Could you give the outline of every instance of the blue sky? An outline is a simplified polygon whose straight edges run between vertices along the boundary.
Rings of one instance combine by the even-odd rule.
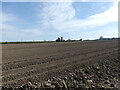
[[[118,15],[117,10],[117,4],[114,2],[65,2],[16,2],[3,2],[2,5],[2,16],[3,22],[2,26],[3,36],[3,41],[16,41],[41,40],[54,40],[58,37],[62,36],[66,39],[70,38],[71,39],[81,39],[79,38],[86,39],[95,39],[101,37],[99,36],[108,37],[117,37],[118,35],[118,30],[117,19]]]

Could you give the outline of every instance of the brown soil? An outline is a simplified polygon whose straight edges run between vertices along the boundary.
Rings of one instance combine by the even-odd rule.
[[[92,69],[93,68],[89,68],[90,67],[96,65],[102,68],[103,68],[103,73],[104,77],[106,73],[104,72],[105,70],[101,64],[102,63],[106,65],[109,64],[110,66],[113,62],[112,67],[116,69],[111,69],[110,72],[118,79],[120,79],[119,74],[119,62],[120,64],[118,57],[118,40],[108,40],[110,41],[104,40],[106,41],[93,41],[73,42],[66,42],[46,43],[42,43],[22,44],[3,44],[3,50],[2,75],[3,87],[13,87],[25,85],[28,82],[35,83],[39,83],[44,82],[53,77],[57,77],[62,78],[66,77],[70,72],[75,73],[75,71],[79,71],[82,67],[83,70],[89,69],[90,73]],[[110,69],[111,68],[106,68],[106,70]],[[118,85],[117,88],[120,88]],[[113,72],[117,71],[116,72],[116,73]]]

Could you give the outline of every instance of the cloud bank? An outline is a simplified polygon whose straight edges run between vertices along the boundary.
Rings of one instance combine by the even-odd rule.
[[[76,16],[76,11],[74,7],[73,6],[74,1],[68,2],[51,2],[41,3],[43,4],[42,10],[41,8],[37,8],[40,9],[37,16],[38,16],[38,22],[35,28],[33,29],[32,27],[31,29],[21,28],[18,26],[13,25],[10,23],[14,23],[17,21],[19,22],[20,19],[16,15],[8,13],[2,12],[0,12],[0,16],[3,16],[3,25],[2,30],[4,31],[3,34],[3,40],[22,40],[20,39],[29,40],[37,40],[41,37],[43,37],[42,39],[43,41],[44,36],[51,37],[49,36],[53,35],[56,37],[59,33],[59,35],[63,35],[65,33],[70,33],[79,32],[85,35],[89,35],[90,36],[94,34],[92,33],[98,33],[103,32],[105,33],[110,31],[110,35],[106,34],[103,35],[112,36],[112,30],[114,33],[114,35],[117,35],[117,30],[113,30],[117,28],[112,28],[110,29],[111,26],[110,26],[107,28],[111,30],[102,29],[104,30],[100,31],[101,30],[96,31],[92,31],[92,28],[94,28],[104,26],[104,27],[110,23],[113,23],[118,21],[118,1],[116,0],[110,8],[105,11],[104,12],[93,15],[90,16],[84,19],[78,19]],[[92,32],[88,34],[87,32]],[[86,30],[86,32],[83,31]],[[90,29],[91,31],[89,31]],[[34,26],[34,23],[33,24]]]
[[[82,30],[82,29],[87,27],[88,28],[100,26],[103,26],[109,23],[113,22],[117,22],[118,18],[118,9],[117,4],[113,3],[113,6],[111,7],[107,10],[101,13],[93,15],[85,19],[81,19],[81,20],[76,18],[75,13],[76,12],[72,5],[73,2],[69,2],[63,3],[60,2],[56,3],[46,3],[44,4],[44,8],[42,9],[42,13],[40,13],[40,17],[42,17],[43,18],[41,24],[42,22],[42,27],[52,28],[59,31],[64,32],[69,32],[75,30]]]

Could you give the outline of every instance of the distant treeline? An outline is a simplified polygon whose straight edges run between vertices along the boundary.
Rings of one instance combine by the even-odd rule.
[[[82,41],[82,39],[78,40],[72,40],[70,39],[66,40],[65,41],[63,37],[58,37],[56,40],[56,42],[71,42],[78,41]]]
[[[51,43],[56,41],[28,41],[24,42],[20,41],[22,42],[0,42],[0,44],[21,44],[24,43],[22,44],[27,43]]]
[[[62,36],[61,38],[57,37],[59,38],[54,41],[20,41],[16,42],[18,41],[14,42],[6,42],[8,41],[4,42],[0,42],[0,44],[20,44],[24,43],[22,44],[27,43],[46,43],[59,42],[69,42],[82,41],[96,41],[103,40],[107,40],[120,39],[120,38],[113,38],[115,37],[111,38],[103,38],[102,35],[99,39],[91,40],[87,39],[87,40],[78,39],[80,40],[75,40],[67,39],[69,40],[64,40]]]

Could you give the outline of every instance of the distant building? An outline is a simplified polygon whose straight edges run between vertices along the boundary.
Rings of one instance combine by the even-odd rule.
[[[62,38],[64,37],[60,37],[59,39],[59,36],[57,40],[56,38],[56,42],[61,42],[66,41]]]
[[[100,36],[99,40],[103,40],[104,39],[103,36]]]
[[[110,38],[103,38],[103,36],[102,36],[97,40],[111,40],[116,39],[120,39],[120,38],[114,38],[116,37]]]

